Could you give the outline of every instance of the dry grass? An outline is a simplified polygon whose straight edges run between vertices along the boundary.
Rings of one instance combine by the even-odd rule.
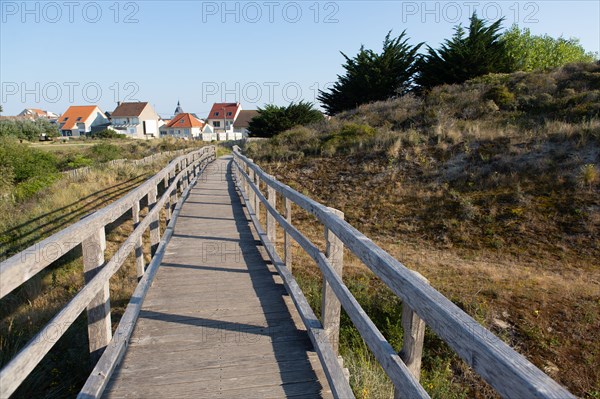
[[[100,169],[76,179],[64,178],[45,190],[35,199],[19,205],[16,213],[8,204],[3,204],[1,226],[5,238],[2,252],[16,252],[78,220],[82,216],[108,204],[130,191],[166,165],[167,159],[139,167],[128,165]],[[1,300],[0,325],[0,366],[9,361],[27,341],[45,325],[83,286],[81,250],[76,248],[63,256],[18,289]],[[85,313],[65,334],[17,391],[14,397],[74,397],[91,371],[89,360]],[[137,284],[134,259],[131,254],[121,268],[111,279],[110,284],[112,325],[114,330]],[[134,228],[129,211],[106,228],[107,242],[106,259],[110,258]],[[146,236],[145,245],[146,264],[149,260],[149,240]],[[161,209],[161,232],[165,227],[165,212]],[[147,213],[147,207],[142,203],[141,217]]]
[[[293,129],[267,141],[250,144],[245,150],[270,173],[302,193],[345,213],[346,220],[404,263],[426,276],[434,287],[579,397],[600,398],[600,222],[600,101],[600,65],[569,66],[550,73],[492,75],[461,85],[438,87],[422,98],[408,97],[361,106],[320,125]],[[480,380],[440,339],[427,332],[422,383],[433,397],[495,397],[492,389]],[[366,268],[348,254],[344,280],[389,341],[398,343],[402,333],[396,326],[401,305]],[[341,349],[355,374],[352,383],[358,396],[389,397],[389,385],[346,319]],[[316,311],[319,307],[321,272],[299,251],[294,272]],[[322,227],[301,212],[293,220],[307,236],[322,246]]]

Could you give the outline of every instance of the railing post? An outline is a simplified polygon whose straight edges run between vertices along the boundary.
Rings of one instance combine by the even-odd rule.
[[[274,216],[267,210],[266,219],[266,226],[267,236],[269,240],[275,249],[276,235],[276,224]],[[269,185],[267,185],[267,201],[272,207],[276,209],[277,198],[275,189]]]
[[[338,354],[341,305],[333,290],[324,277],[323,281],[322,306],[321,312],[324,330],[328,337],[335,353]],[[340,239],[325,227],[324,231],[326,243],[326,250],[325,254],[332,266],[335,272],[342,277],[343,267],[343,254],[344,246]],[[345,215],[341,211],[331,208],[327,208],[335,215],[343,219]]]
[[[254,209],[258,220],[260,221],[260,199],[258,195],[254,195]],[[257,187],[258,192],[260,192],[260,181],[261,181],[260,177],[258,173],[254,174],[256,189]]]
[[[251,189],[250,184],[248,181],[247,188],[247,193],[249,201],[254,209],[253,209],[256,215],[256,213],[255,202],[256,194],[252,188]],[[249,177],[251,182],[255,182],[254,170],[250,168],[249,169]]]
[[[409,307],[403,303],[402,314],[403,340],[403,346],[399,355],[415,379],[419,382],[420,378],[421,363],[426,323]],[[415,275],[427,283],[430,283],[426,278],[417,272],[413,271]],[[398,399],[402,397],[401,393],[395,390],[395,398]]]
[[[111,327],[110,302],[110,292],[109,281],[107,281],[103,287],[87,306],[88,332],[90,354],[90,358],[93,364],[95,364],[110,341],[112,336]],[[84,271],[84,279],[86,283],[90,282],[101,270],[104,265],[104,252],[106,248],[105,229],[103,226],[82,242],[83,265]]]
[[[291,237],[287,231],[284,231],[284,261],[291,274],[292,270],[292,242]],[[285,200],[285,215],[286,221],[290,224],[292,224],[292,203],[290,199],[284,196]]]
[[[171,206],[170,199],[171,201],[171,196],[169,195],[165,203],[166,221],[167,225],[170,221],[171,217]],[[165,174],[164,181],[164,194],[162,195],[166,195],[166,193],[169,187],[170,183],[170,172]]]
[[[160,240],[160,223],[159,225],[160,212],[157,212],[152,218],[152,220],[149,226],[150,232],[151,256],[154,256],[159,244]],[[157,200],[157,189],[155,185],[148,193],[148,213],[155,207]]]
[[[141,235],[137,242],[135,246],[136,268],[136,274],[139,281],[143,276],[145,267],[145,263],[143,253],[143,235]],[[140,215],[139,217],[140,209],[140,204],[139,199],[133,203],[132,210],[132,215],[134,231],[137,228],[140,222]]]

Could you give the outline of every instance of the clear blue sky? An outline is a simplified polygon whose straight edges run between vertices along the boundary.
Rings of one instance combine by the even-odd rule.
[[[405,28],[413,44],[423,41],[434,47],[452,34],[452,27],[461,22],[466,23],[473,6],[483,18],[495,19],[501,15],[506,18],[505,28],[515,22],[537,34],[580,38],[587,51],[600,52],[600,1],[466,1],[444,2],[400,1],[267,1],[245,2],[199,1],[85,1],[29,2],[0,0],[0,80],[2,84],[1,102],[5,115],[14,115],[28,106],[63,113],[69,105],[97,104],[105,111],[113,111],[117,99],[149,101],[163,117],[172,114],[179,99],[185,112],[194,112],[204,118],[214,101],[241,101],[244,109],[252,109],[270,102],[281,104],[302,99],[316,102],[316,92],[342,72],[340,51],[353,56],[363,43],[367,48],[379,49],[386,33],[391,30],[398,35]]]

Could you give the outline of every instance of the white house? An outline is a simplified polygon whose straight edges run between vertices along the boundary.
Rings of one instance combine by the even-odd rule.
[[[241,105],[238,101],[237,103],[214,103],[206,122],[211,125],[214,131],[217,135],[217,139],[220,141],[227,140],[237,140],[241,139],[241,133],[234,133],[234,122],[242,109]]]
[[[111,117],[112,129],[121,134],[125,134],[129,137],[137,139],[151,139],[159,137],[160,118],[151,105],[147,102],[124,102],[118,104],[117,108],[112,112]]]
[[[25,117],[31,119],[44,118],[53,121],[57,120],[59,116],[56,114],[52,112],[39,109],[31,108],[27,108],[29,109],[25,109],[20,113],[16,116],[23,117]]]
[[[109,127],[109,121],[105,114],[96,106],[93,105],[89,106],[70,106],[64,114],[59,118],[58,123],[62,136],[69,137],[76,137],[83,136],[95,129],[100,129],[105,126]]]
[[[241,134],[241,138],[247,138],[249,133],[248,128],[250,121],[255,117],[259,115],[259,112],[256,110],[241,110],[238,115],[233,124],[233,132],[236,134]]]
[[[188,113],[180,113],[172,118],[167,124],[161,127],[161,136],[168,136],[185,139],[199,139],[205,126],[205,122],[199,119],[195,115]]]

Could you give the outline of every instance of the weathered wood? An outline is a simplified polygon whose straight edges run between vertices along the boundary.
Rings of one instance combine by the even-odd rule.
[[[254,207],[256,203],[256,195],[252,189],[246,188],[246,192],[248,193],[250,201],[253,210],[253,212],[255,208]],[[251,181],[254,181],[255,177],[254,176],[254,172],[251,168],[249,171],[249,177]]]
[[[260,199],[258,195],[254,195],[254,202],[252,206],[259,221],[260,221],[261,212],[260,209],[260,203],[261,203]],[[261,179],[259,174],[255,174],[254,177],[255,178],[254,183],[257,190],[258,190],[257,193],[260,193],[260,183]]]
[[[107,224],[112,222],[130,210],[134,202],[145,196],[150,188],[157,185],[164,176],[176,166],[177,162],[172,162],[162,170],[135,189],[124,196],[86,218],[35,244],[21,252],[0,263],[0,298],[5,296],[26,281],[32,277],[66,253],[81,244],[83,238],[88,236]],[[214,150],[203,155],[209,157],[213,156]],[[183,156],[176,158],[181,160]]]
[[[400,356],[418,382],[420,379],[421,361],[422,357],[425,329],[425,322],[407,305],[403,305],[402,314],[403,338],[403,347]],[[428,280],[420,274],[416,272],[414,272],[419,278],[428,283]]]
[[[267,236],[270,242],[275,246],[276,240],[276,227],[275,220],[271,214],[267,212],[266,221],[266,226]],[[276,208],[277,199],[275,190],[272,187],[268,186],[267,191],[267,200],[273,208]]]
[[[141,279],[144,273],[145,267],[145,263],[143,251],[143,236],[140,236],[136,243],[135,249],[136,267],[136,274],[139,280]],[[134,201],[132,208],[132,217],[134,225],[134,229],[138,228],[140,221],[140,201]]]
[[[354,395],[347,381],[343,370],[337,359],[337,357],[321,324],[309,304],[293,276],[279,257],[274,249],[266,234],[262,229],[258,215],[253,211],[248,197],[242,197],[248,208],[250,208],[248,212],[256,230],[273,264],[276,268],[283,281],[287,291],[291,297],[300,315],[321,362],[324,366],[324,371],[335,398],[353,398]],[[247,175],[243,174],[244,178],[248,181],[250,190],[255,192],[256,197],[262,197],[262,200],[269,209],[270,206],[266,199],[252,182]],[[274,213],[275,218],[280,215]]]
[[[336,354],[338,354],[341,305],[327,280],[323,278],[322,299],[322,305],[321,309],[323,326],[327,335]],[[343,272],[343,243],[329,230],[325,226],[324,233],[326,244],[326,250],[325,254],[336,273],[341,277]],[[332,213],[343,219],[344,213],[334,208],[329,208]]]
[[[311,350],[307,335],[290,320],[290,308],[282,305],[287,297],[283,295],[283,289],[265,289],[268,280],[274,286],[278,276],[255,269],[271,270],[256,246],[254,236],[244,231],[243,210],[229,183],[217,175],[209,174],[209,179],[191,190],[189,199],[181,209],[175,230],[166,250],[160,269],[150,266],[142,282],[156,269],[157,273],[144,302],[135,295],[126,312],[126,318],[131,307],[138,306],[140,317],[129,341],[127,335],[118,340],[124,348],[130,343],[120,368],[126,372],[117,372],[107,391],[107,396],[195,396],[207,392],[230,397],[229,391],[242,387],[246,397],[262,397],[263,383],[275,386],[310,381],[320,386],[317,375],[312,371],[312,362],[296,362],[290,371],[281,363],[294,353],[296,361],[308,359]],[[95,369],[79,398],[97,397],[111,376],[110,367],[117,364],[118,352],[111,343],[100,362],[106,365]],[[258,312],[232,312],[222,315],[221,310],[240,303],[247,305],[255,300]],[[245,285],[235,284],[233,293],[229,288],[230,276],[245,277],[251,284]],[[193,290],[181,287],[180,281],[202,282]],[[162,302],[165,292],[171,292],[175,299],[179,293],[178,301]],[[202,203],[193,199],[202,193],[203,187],[208,187],[208,196],[203,195]],[[303,393],[284,387],[279,392],[292,395]],[[263,368],[248,366],[251,358],[253,363],[261,362]],[[265,312],[277,302],[276,313]],[[197,218],[207,217],[210,223],[199,223]],[[242,367],[234,367],[241,358],[245,359]],[[207,207],[207,202],[228,206]],[[179,315],[183,303],[188,312]],[[148,365],[163,368],[148,371]],[[159,311],[155,307],[158,300],[162,303]],[[129,326],[137,317],[129,317]],[[287,310],[288,318],[281,313],[283,309]],[[238,203],[230,203],[233,197]]]
[[[365,342],[395,386],[400,388],[408,398],[429,398],[428,394],[412,376],[406,366],[392,347],[370,319],[342,281],[340,276],[336,273],[325,255],[301,233],[291,225],[267,202],[265,197],[258,191],[255,185],[251,184],[251,188],[266,208],[276,219],[283,228],[289,232],[291,237],[296,241],[317,264],[340,302],[363,338]],[[327,363],[325,371],[331,367],[338,367],[341,378],[345,380],[344,374],[335,354],[331,354],[335,364]],[[331,346],[324,330],[321,330],[323,335],[332,351]],[[286,267],[280,274],[289,272]],[[260,237],[263,243],[268,239]],[[268,250],[269,244],[264,244]],[[271,258],[275,264],[276,259]],[[260,226],[255,228],[260,231]]]
[[[97,294],[89,303],[87,307],[88,331],[88,335],[91,364],[95,364],[110,341],[112,336],[111,326],[110,303],[110,289],[108,280]],[[101,228],[94,234],[84,240],[82,244],[84,279],[87,284],[101,271],[104,264],[104,252],[106,248],[105,229]]]
[[[115,338],[110,342],[103,355],[97,363],[77,398],[97,398],[101,396],[108,382],[116,367],[121,360],[123,356],[139,315],[143,302],[154,279],[159,266],[162,260],[169,242],[173,234],[175,224],[180,213],[183,203],[189,195],[189,190],[187,190],[180,201],[176,204],[173,213],[173,217],[166,230],[164,235],[159,244],[156,254],[149,264],[147,271],[142,278],[136,288],[115,332]],[[166,198],[169,193],[177,190],[177,181],[172,183],[163,197]],[[182,177],[181,173],[176,179],[177,180]]]
[[[326,207],[279,182],[264,172],[257,165],[248,163],[247,158],[236,151],[236,158],[245,163],[269,185],[275,188],[278,192],[315,216],[335,234],[362,261],[397,295],[426,322],[429,327],[454,349],[457,354],[504,397],[557,398],[575,398],[570,393],[481,325],[437,291],[421,280],[402,264],[349,224],[332,216]]]
[[[141,221],[139,225],[125,241],[113,256],[105,265],[51,321],[22,348],[20,352],[7,363],[0,371],[0,397],[9,397],[17,388],[54,345],[67,329],[104,287],[112,276],[121,266],[129,254],[135,247],[137,241],[150,224],[152,212],[158,212],[157,207]],[[140,187],[116,202],[86,218],[81,221],[87,223],[86,229],[75,229],[67,228],[68,234],[63,231],[52,236],[61,240],[71,237],[72,232],[87,231],[91,226],[96,227],[98,223],[104,223],[107,219],[112,222],[114,214],[107,213],[106,209],[113,209],[115,204],[125,207],[133,202],[132,198],[139,201],[141,192],[146,193],[149,188],[160,180],[156,176],[164,176],[160,172]],[[162,207],[167,199],[164,195],[157,203],[158,207]],[[13,269],[9,267],[5,269],[12,273]],[[177,180],[181,179],[183,175],[179,173]],[[81,227],[81,222],[77,222],[77,228]],[[10,274],[12,279],[16,275]],[[122,211],[117,207],[117,212]],[[5,282],[1,278],[0,283]],[[77,236],[72,239],[77,240]]]
[[[291,274],[293,265],[292,250],[292,240],[287,231],[284,231],[284,261]],[[285,202],[285,215],[286,221],[290,224],[292,224],[292,201],[288,198],[284,198]]]
[[[160,225],[159,221],[160,217],[160,212],[158,211],[153,213],[152,220],[150,224],[150,234],[151,256],[155,255],[160,239]],[[149,190],[148,195],[148,204],[149,210],[153,210],[156,205],[157,195],[157,190],[156,186]],[[189,173],[189,169],[184,172],[184,178]]]

